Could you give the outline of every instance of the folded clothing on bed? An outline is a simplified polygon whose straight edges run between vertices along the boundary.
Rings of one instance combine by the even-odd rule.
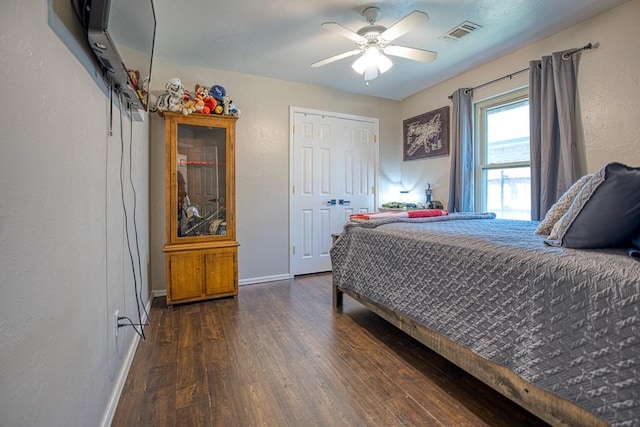
[[[365,213],[353,214],[349,216],[349,220],[357,219],[364,220],[368,220],[382,218],[420,218],[442,216],[448,215],[447,211],[439,209],[422,209],[420,210],[413,210],[394,212],[370,213]]]

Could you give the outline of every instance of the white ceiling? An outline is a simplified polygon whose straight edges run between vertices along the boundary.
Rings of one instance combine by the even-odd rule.
[[[154,0],[157,24],[154,56],[175,62],[318,85],[348,92],[400,100],[454,76],[483,64],[623,3],[629,0],[424,0],[420,1],[392,0],[374,2],[353,0],[194,0],[187,1]],[[389,71],[366,85],[362,76],[350,69],[355,56],[317,68],[310,68],[311,63],[355,48],[355,43],[321,27],[322,22],[333,21],[355,31],[366,25],[362,12],[369,5],[381,8],[381,16],[377,23],[388,28],[413,10],[425,11],[431,18],[427,23],[396,39],[393,43],[438,52],[438,59],[426,64],[391,56],[394,65]],[[455,43],[445,41],[440,37],[464,21],[470,21],[483,27]]]

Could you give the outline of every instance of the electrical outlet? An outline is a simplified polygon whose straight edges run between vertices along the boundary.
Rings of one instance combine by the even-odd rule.
[[[116,337],[118,336],[119,322],[119,310],[116,310],[113,315],[114,335]]]

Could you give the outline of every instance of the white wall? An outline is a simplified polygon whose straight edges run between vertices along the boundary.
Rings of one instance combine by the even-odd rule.
[[[289,275],[289,160],[290,136],[289,111],[290,106],[379,118],[380,122],[379,142],[381,163],[380,174],[382,183],[394,178],[400,153],[396,153],[394,144],[401,129],[399,118],[400,102],[364,96],[359,96],[308,85],[255,76],[177,64],[154,57],[154,64],[152,90],[159,90],[172,77],[179,77],[188,90],[193,91],[196,83],[208,86],[220,83],[242,112],[236,126],[236,154],[237,238],[239,242],[239,279],[244,282]],[[164,214],[164,126],[162,117],[153,116],[151,138],[151,278],[153,290],[162,292],[165,288],[164,257],[162,250],[165,241]]]
[[[0,84],[4,101],[0,105],[0,128],[3,134],[0,149],[0,179],[2,191],[0,208],[0,426],[97,426],[103,418],[134,341],[132,328],[121,329],[117,342],[113,337],[112,316],[115,309],[133,319],[137,317],[130,262],[124,238],[124,225],[120,186],[120,141],[119,110],[114,108],[114,135],[108,136],[109,101],[96,81],[93,58],[66,0],[3,2],[0,6]],[[133,123],[133,179],[137,193],[137,220],[142,268],[142,299],[148,300],[148,123]],[[127,205],[132,208],[131,189],[125,191]],[[125,119],[124,130],[128,142],[130,123]],[[126,148],[125,162],[130,158]]]
[[[636,25],[640,13],[640,0],[633,0],[616,8],[469,72],[465,73],[404,100],[401,107],[401,121],[452,103],[447,99],[457,88],[473,87],[528,67],[528,62],[553,52],[583,46],[590,42],[600,42],[600,48],[583,52],[579,68],[579,88],[586,149],[587,172],[594,172],[607,162],[617,161],[640,167],[640,56],[637,45],[640,35],[640,26]],[[434,183],[435,198],[447,203],[449,184],[450,156],[401,162],[402,183],[410,189],[415,186],[414,197],[422,197],[425,182]],[[474,101],[479,101],[516,88],[528,85],[528,72],[512,78],[474,91]],[[398,137],[395,149],[401,151],[402,143]]]

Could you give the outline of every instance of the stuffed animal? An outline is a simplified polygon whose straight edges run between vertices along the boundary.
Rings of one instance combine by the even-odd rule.
[[[196,84],[195,87],[195,99],[201,100],[203,104],[196,106],[196,107],[200,113],[205,114],[210,114],[215,108],[217,104],[215,99],[209,95],[209,88]]]
[[[149,105],[149,111],[152,112],[158,111],[156,109],[156,98],[149,90],[149,76],[146,76],[143,80],[138,91],[138,93],[141,99],[146,100],[147,105]]]
[[[231,100],[229,96],[224,96],[222,97],[223,113],[224,115],[228,115],[230,114],[229,109],[230,103],[231,105]]]
[[[190,92],[186,89],[184,89],[183,98],[183,102],[187,102],[192,99],[191,98]]]
[[[229,114],[235,117],[239,117],[241,113],[241,111],[240,110],[236,108],[236,107],[232,100],[229,105]]]
[[[171,78],[165,86],[165,92],[158,97],[156,103],[156,109],[161,116],[163,111],[168,111],[177,112],[182,110],[184,91],[184,86],[179,78]]]
[[[190,100],[187,101],[182,103],[181,110],[184,115],[188,115],[194,112],[196,112],[196,104],[195,100],[188,99]]]
[[[127,70],[127,72],[129,76],[129,78],[134,90],[138,90],[139,88],[140,73],[136,70],[130,69],[131,70]]]
[[[215,109],[217,108],[217,102],[214,98],[209,96],[210,97],[205,97],[204,101],[205,103],[205,108],[203,111],[204,114],[213,114]]]
[[[226,96],[226,91],[224,87],[220,85],[214,85],[210,90],[210,96],[214,97],[218,102],[222,101],[224,96]]]
[[[195,97],[197,97],[203,99],[209,96],[209,90],[207,87],[196,84],[195,87]]]

